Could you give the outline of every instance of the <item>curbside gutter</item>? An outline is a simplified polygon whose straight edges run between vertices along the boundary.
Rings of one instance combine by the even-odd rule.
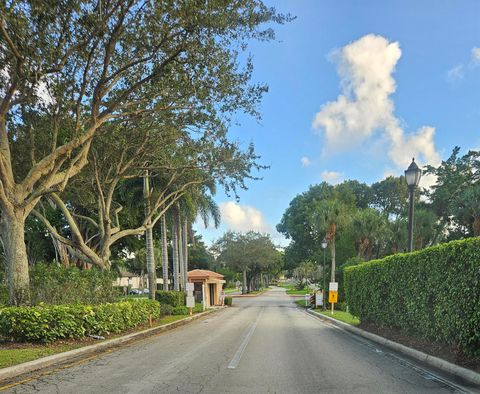
[[[116,346],[120,344],[126,343],[138,338],[146,337],[149,335],[171,330],[203,317],[217,310],[213,309],[190,316],[174,322],[136,332],[116,338],[103,341],[99,343],[60,353],[4,368],[0,369],[0,382],[10,378],[13,378],[19,375],[36,371],[45,368],[54,364],[60,363],[79,356],[87,355]]]
[[[399,353],[401,353],[428,365],[439,369],[445,372],[462,378],[472,383],[479,385],[480,383],[480,374],[476,372],[422,352],[361,329],[340,321],[328,316],[323,315],[307,308],[306,312],[329,322],[345,330],[391,349]]]

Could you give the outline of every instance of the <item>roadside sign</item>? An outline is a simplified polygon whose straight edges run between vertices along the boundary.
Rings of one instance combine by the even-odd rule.
[[[195,300],[193,296],[187,296],[186,299],[186,306],[189,308],[194,308],[195,306]]]
[[[315,296],[315,305],[318,306],[323,306],[323,293],[322,291],[318,291]]]
[[[330,290],[328,293],[328,299],[329,303],[337,303],[338,301],[338,291],[334,291]]]
[[[193,293],[194,289],[194,283],[192,283],[188,282],[187,284],[186,282],[186,289],[187,293],[188,291],[192,291]]]
[[[329,291],[333,291],[338,292],[338,282],[330,282],[329,285]]]
[[[305,306],[309,305],[310,303],[310,294],[305,294]]]

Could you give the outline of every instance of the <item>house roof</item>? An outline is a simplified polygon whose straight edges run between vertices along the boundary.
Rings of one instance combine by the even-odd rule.
[[[225,277],[224,276],[218,273],[208,270],[194,269],[196,270],[189,271],[188,274],[188,279],[222,279]]]

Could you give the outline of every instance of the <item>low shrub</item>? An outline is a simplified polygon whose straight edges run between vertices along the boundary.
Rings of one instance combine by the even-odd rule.
[[[189,313],[189,308],[188,308],[185,306],[178,306],[172,308],[172,315],[188,315]]]
[[[183,306],[185,305],[186,296],[186,292],[174,291],[158,290],[155,297],[157,301],[158,301],[162,304],[166,304],[170,305],[174,307]]]
[[[65,267],[54,263],[50,264],[45,264],[41,263],[34,266],[30,269],[31,300],[34,305],[42,303],[58,305],[73,304],[96,304],[108,302],[114,302],[118,294],[113,288],[113,282],[117,276],[114,272],[102,270],[95,268],[85,270],[81,270],[76,267]]]
[[[473,355],[480,356],[480,238],[471,238],[435,246],[416,252],[396,255],[350,267],[345,268],[345,291],[350,313],[359,317],[362,322],[370,322],[384,326],[391,326],[422,337],[454,345]]]
[[[160,308],[162,317],[163,316],[168,316],[172,315],[173,306],[166,304],[161,304]]]
[[[232,306],[233,302],[233,298],[229,296],[226,296],[224,300],[224,304],[227,306]]]
[[[119,333],[147,322],[149,318],[156,319],[160,317],[160,306],[157,301],[143,299],[120,302],[92,305],[41,305],[30,307],[8,307],[0,309],[0,336],[4,340],[23,342],[40,342],[49,343],[59,339],[76,338],[81,338],[88,335],[103,335],[113,333]]]
[[[196,303],[194,309],[193,307],[193,312],[196,313],[204,312],[203,311],[203,305],[200,303]]]

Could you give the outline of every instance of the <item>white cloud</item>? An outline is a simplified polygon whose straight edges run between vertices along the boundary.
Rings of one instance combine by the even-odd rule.
[[[231,230],[244,232],[252,230],[264,233],[272,233],[272,228],[266,221],[262,212],[251,206],[238,204],[234,202],[219,203],[222,219]]]
[[[339,172],[331,171],[323,171],[321,174],[321,179],[324,181],[334,185],[340,183],[343,177],[343,174]]]
[[[303,167],[307,167],[311,165],[311,161],[308,157],[304,156],[300,159],[300,160]]]
[[[436,165],[440,163],[440,157],[435,148],[434,140],[435,128],[427,126],[420,127],[414,134],[406,134],[394,112],[395,106],[390,96],[396,91],[396,83],[393,75],[397,63],[401,56],[401,50],[398,42],[390,42],[382,36],[370,34],[333,52],[331,57],[338,64],[338,71],[341,78],[341,93],[336,100],[323,105],[314,118],[313,127],[323,132],[327,143],[325,151],[334,152],[356,148],[370,138],[380,136],[379,141],[384,141],[389,158],[398,169],[405,169],[414,156],[420,164],[425,163]]]
[[[464,78],[465,74],[464,68],[463,64],[458,64],[447,72],[446,78],[448,82],[453,83],[454,83]]]
[[[471,51],[471,61],[473,65],[480,65],[480,47],[473,47]]]

